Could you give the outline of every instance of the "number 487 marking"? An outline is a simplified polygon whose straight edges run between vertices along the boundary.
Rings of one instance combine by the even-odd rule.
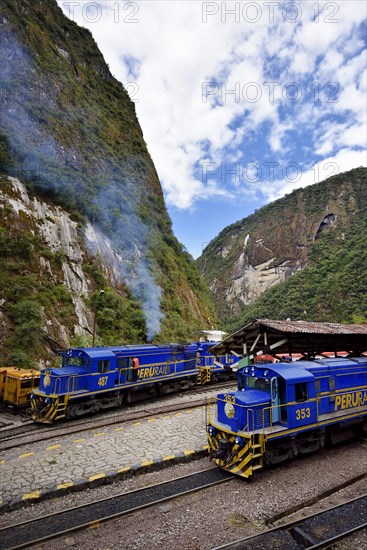
[[[98,381],[98,385],[101,387],[106,386],[108,381],[108,377],[106,376],[104,377],[100,377]]]

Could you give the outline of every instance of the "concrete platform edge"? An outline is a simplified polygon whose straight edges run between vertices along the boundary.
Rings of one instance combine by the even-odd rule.
[[[190,462],[204,457],[208,455],[206,444],[203,448],[177,452],[173,454],[162,457],[158,457],[128,466],[123,467],[115,471],[98,472],[94,475],[89,477],[76,480],[72,482],[61,483],[55,486],[47,487],[33,492],[20,495],[15,499],[9,500],[8,502],[0,501],[0,512],[7,512],[37,503],[49,499],[60,497],[72,492],[82,491],[91,488],[129,478],[135,475],[157,471],[176,464]]]

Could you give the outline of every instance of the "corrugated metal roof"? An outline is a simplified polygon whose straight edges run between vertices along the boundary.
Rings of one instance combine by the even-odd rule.
[[[367,325],[357,324],[346,324],[330,323],[283,320],[257,319],[238,330],[211,348],[218,355],[233,352],[244,354],[244,346],[247,346],[247,353],[252,356],[263,353],[269,353],[269,347],[276,354],[285,354],[300,353],[314,356],[323,352],[330,352],[345,351],[358,355],[367,350]]]
[[[279,320],[259,319],[254,322],[281,332],[300,333],[325,334],[367,334],[367,324],[364,325],[360,324],[344,324],[321,322],[308,322],[300,320],[299,321],[283,320]]]

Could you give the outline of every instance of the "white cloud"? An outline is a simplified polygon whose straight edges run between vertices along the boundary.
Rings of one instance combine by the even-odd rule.
[[[123,3],[104,0],[102,15],[98,23],[87,22],[82,10],[86,2],[73,3],[76,22],[91,30],[114,75],[126,85],[132,77],[128,59],[135,59],[134,72],[138,88],[136,108],[148,147],[158,171],[168,203],[179,208],[189,208],[207,194],[232,198],[236,188],[231,181],[202,181],[197,174],[197,166],[205,160],[220,164],[240,161],[246,154],[251,135],[259,134],[266,122],[268,126],[265,146],[278,155],[285,157],[284,137],[302,129],[311,131],[310,141],[304,143],[302,153],[308,152],[310,162],[318,155],[334,155],[343,168],[353,161],[360,162],[360,153],[355,153],[351,148],[363,145],[366,128],[364,106],[366,85],[362,78],[365,61],[365,52],[360,53],[361,37],[353,38],[357,25],[363,21],[366,14],[365,2],[344,1],[312,4],[320,6],[319,23],[314,23],[309,3],[302,4],[302,16],[296,25],[285,20],[280,8],[274,8],[275,22],[269,22],[269,13],[261,3],[262,15],[257,23],[247,23],[241,16],[239,24],[232,15],[222,22],[220,12],[224,3],[212,3],[219,13],[207,17],[207,24],[202,21],[203,2],[162,2],[154,0],[138,3],[137,23],[128,23],[131,12]],[[297,82],[304,92],[315,81],[322,89],[331,79],[341,85],[337,103],[301,101],[292,109],[282,95],[284,83]],[[202,97],[203,83],[214,80],[218,83],[218,89],[207,97]],[[279,84],[271,101],[268,88],[263,84],[275,79]],[[249,87],[249,83],[256,83],[261,92],[257,102],[252,100],[256,87]],[[287,189],[287,182],[279,182],[275,196]],[[59,5],[65,9],[65,0],[58,0]],[[312,73],[322,58],[316,74]],[[330,8],[337,5],[337,14]],[[252,193],[256,186],[248,185]]]
[[[301,173],[297,181],[287,181],[287,179],[278,180],[267,186],[263,191],[268,203],[275,200],[296,189],[317,183],[333,175],[361,166],[367,166],[367,159],[365,151],[358,151],[348,148],[343,148],[334,156],[326,158]],[[293,179],[290,174],[288,180]]]

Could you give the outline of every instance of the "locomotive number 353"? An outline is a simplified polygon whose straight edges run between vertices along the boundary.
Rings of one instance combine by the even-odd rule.
[[[304,408],[302,409],[298,409],[296,412],[296,420],[302,420],[300,419],[310,418],[311,414],[310,408]]]

